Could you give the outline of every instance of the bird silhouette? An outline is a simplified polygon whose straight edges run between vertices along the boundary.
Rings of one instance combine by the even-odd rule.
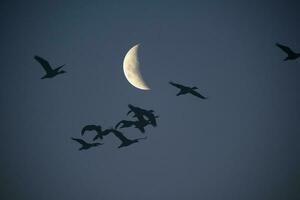
[[[287,53],[288,56],[284,59],[284,61],[289,60],[294,60],[300,57],[300,53],[296,53],[288,47],[280,44],[278,43],[276,43],[277,48],[278,47],[286,53]]]
[[[155,116],[153,113],[155,112],[152,110],[147,110],[140,108],[136,106],[131,105],[133,104],[128,104],[129,109],[130,109],[127,114],[128,115],[133,112],[134,113],[133,117],[135,117],[140,121],[149,121],[151,125],[155,127],[156,126],[157,126],[156,118],[158,118],[158,116]],[[146,116],[146,120],[145,118]]]
[[[104,144],[102,143],[88,143],[81,139],[75,138],[70,138],[73,140],[77,142],[82,145],[79,149],[79,151],[84,150],[86,150],[90,148],[98,146]]]
[[[121,144],[117,147],[120,148],[125,147],[135,143],[139,142],[139,140],[146,139],[148,138],[146,137],[134,139],[129,139],[123,135],[123,133],[117,130],[113,129],[112,132],[121,142]]]
[[[190,87],[184,86],[180,84],[175,83],[170,81],[169,83],[173,86],[180,89],[179,94],[178,92],[176,96],[178,96],[190,93],[191,94],[202,99],[206,99],[206,97],[205,97],[196,91],[195,90],[199,88],[195,87]]]
[[[52,78],[60,74],[65,73],[67,72],[63,70],[59,70],[64,66],[66,65],[61,65],[61,66],[54,69],[50,66],[49,62],[43,58],[38,56],[34,56],[34,59],[38,61],[42,66],[46,73],[46,75],[45,75],[40,79],[51,78]]]
[[[104,136],[108,135],[111,131],[113,129],[108,129],[102,130],[102,127],[99,125],[87,125],[83,127],[81,133],[81,135],[85,135],[83,134],[87,131],[96,131],[97,135],[93,138],[93,142],[94,141],[100,138],[101,139],[103,139],[103,135]]]
[[[121,120],[115,127],[115,128],[119,128],[120,125],[122,126],[120,128],[126,128],[134,126],[134,127],[138,129],[143,133],[145,133],[145,128],[150,122],[146,120],[139,121],[135,121]]]

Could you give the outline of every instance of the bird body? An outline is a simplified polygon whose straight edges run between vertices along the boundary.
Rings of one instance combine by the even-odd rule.
[[[50,78],[52,78],[60,74],[65,73],[67,72],[63,70],[59,70],[64,66],[66,65],[63,65],[54,69],[50,66],[49,62],[43,58],[38,56],[34,56],[34,59],[39,62],[42,66],[46,73],[41,79]]]

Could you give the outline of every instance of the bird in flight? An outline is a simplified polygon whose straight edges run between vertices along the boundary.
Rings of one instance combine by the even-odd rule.
[[[130,110],[128,111],[127,115],[128,115],[133,112],[134,113],[133,117],[139,118],[137,119],[142,122],[143,121],[149,121],[150,124],[155,127],[156,126],[157,126],[156,118],[158,118],[158,116],[155,116],[153,113],[155,112],[152,110],[146,110],[130,104],[128,106]],[[144,118],[146,117],[147,119]]]
[[[114,129],[113,131],[112,129],[112,133],[121,141],[121,144],[117,147],[120,148],[125,147],[138,142],[140,141],[138,140],[147,139],[147,137],[134,139],[129,139],[123,135],[124,134],[119,131]]]
[[[46,75],[45,75],[40,79],[51,78],[52,78],[60,74],[65,73],[67,72],[63,70],[59,70],[64,66],[66,65],[61,65],[61,66],[54,69],[50,66],[49,62],[43,58],[38,56],[34,56],[34,59],[39,62],[42,66],[46,73]]]
[[[289,60],[294,60],[300,57],[300,53],[296,53],[288,47],[280,44],[278,43],[276,43],[277,48],[278,47],[286,53],[287,53],[287,56],[284,60],[284,61]]]
[[[180,89],[179,93],[175,96],[178,96],[190,93],[191,94],[202,99],[208,99],[196,91],[195,90],[199,88],[195,87],[190,87],[184,86],[180,84],[175,83],[170,81],[169,83],[173,86],[178,88],[179,89]]]
[[[145,128],[150,122],[146,120],[139,121],[135,121],[121,120],[115,127],[116,129],[119,128],[120,125],[120,128],[126,128],[134,126],[134,127],[138,129],[143,133],[145,133]]]
[[[105,136],[109,134],[112,130],[113,129],[108,129],[102,130],[102,127],[99,125],[87,125],[82,128],[81,135],[85,135],[83,134],[87,131],[96,131],[97,135],[93,138],[93,142],[94,141],[100,138],[101,139],[103,139],[103,136]]]
[[[102,143],[88,143],[81,139],[75,138],[70,138],[73,140],[77,142],[82,145],[79,149],[79,151],[84,150],[86,150],[90,148],[98,146],[104,144]]]

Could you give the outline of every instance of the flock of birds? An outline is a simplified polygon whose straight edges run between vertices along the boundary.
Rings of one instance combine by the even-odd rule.
[[[129,110],[127,114],[133,113],[132,117],[138,119],[133,121],[127,120],[122,120],[116,124],[114,128],[112,127],[108,129],[103,130],[100,125],[87,125],[82,128],[81,133],[82,137],[87,132],[94,131],[96,134],[92,141],[103,140],[104,137],[110,134],[112,134],[119,139],[121,143],[118,148],[125,147],[138,142],[140,140],[147,139],[147,137],[132,139],[127,138],[120,130],[120,129],[132,127],[137,128],[141,133],[145,133],[145,127],[149,125],[156,127],[158,122],[155,120],[159,117],[155,115],[153,110],[148,110],[129,104]],[[61,69],[66,65],[62,65],[56,68],[53,68],[46,59],[38,56],[34,56],[34,59],[39,62],[42,66],[46,73],[41,79],[52,78],[60,74],[66,73],[67,72]],[[192,87],[186,86],[176,83],[170,81],[169,83],[180,90],[177,96],[188,94],[190,94],[202,99],[206,99],[206,97],[197,92],[198,87]],[[290,60],[294,60],[300,57],[300,53],[297,53],[287,46],[277,43],[275,45],[287,54],[287,56],[284,61]],[[82,139],[72,137],[71,139],[75,141],[81,145],[80,150],[85,150],[104,144],[99,142],[87,142]]]
[[[153,110],[146,110],[130,104],[128,106],[130,110],[128,111],[127,115],[128,115],[133,112],[133,118],[137,118],[138,119],[133,121],[127,120],[122,120],[116,124],[114,128],[104,129],[104,131],[100,125],[87,125],[82,128],[81,134],[82,136],[88,131],[93,131],[97,133],[93,139],[93,141],[99,140],[98,139],[102,140],[106,135],[112,134],[121,141],[121,143],[118,148],[120,148],[125,147],[138,142],[138,141],[143,139],[147,139],[147,137],[132,139],[127,138],[119,129],[133,127],[138,129],[141,133],[145,133],[145,127],[152,124],[153,128],[157,126],[156,118],[159,116],[155,116]],[[77,142],[82,146],[78,149],[80,150],[84,150],[101,145],[104,143],[95,142],[91,143],[86,142],[82,139],[77,138],[73,138],[71,139]]]

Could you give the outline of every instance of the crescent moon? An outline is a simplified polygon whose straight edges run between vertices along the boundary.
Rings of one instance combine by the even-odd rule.
[[[129,83],[133,85],[135,87],[142,90],[150,90],[150,89],[144,80],[140,72],[140,67],[138,56],[139,44],[138,44],[134,46],[129,50],[124,58],[123,65],[123,69],[125,76]]]

